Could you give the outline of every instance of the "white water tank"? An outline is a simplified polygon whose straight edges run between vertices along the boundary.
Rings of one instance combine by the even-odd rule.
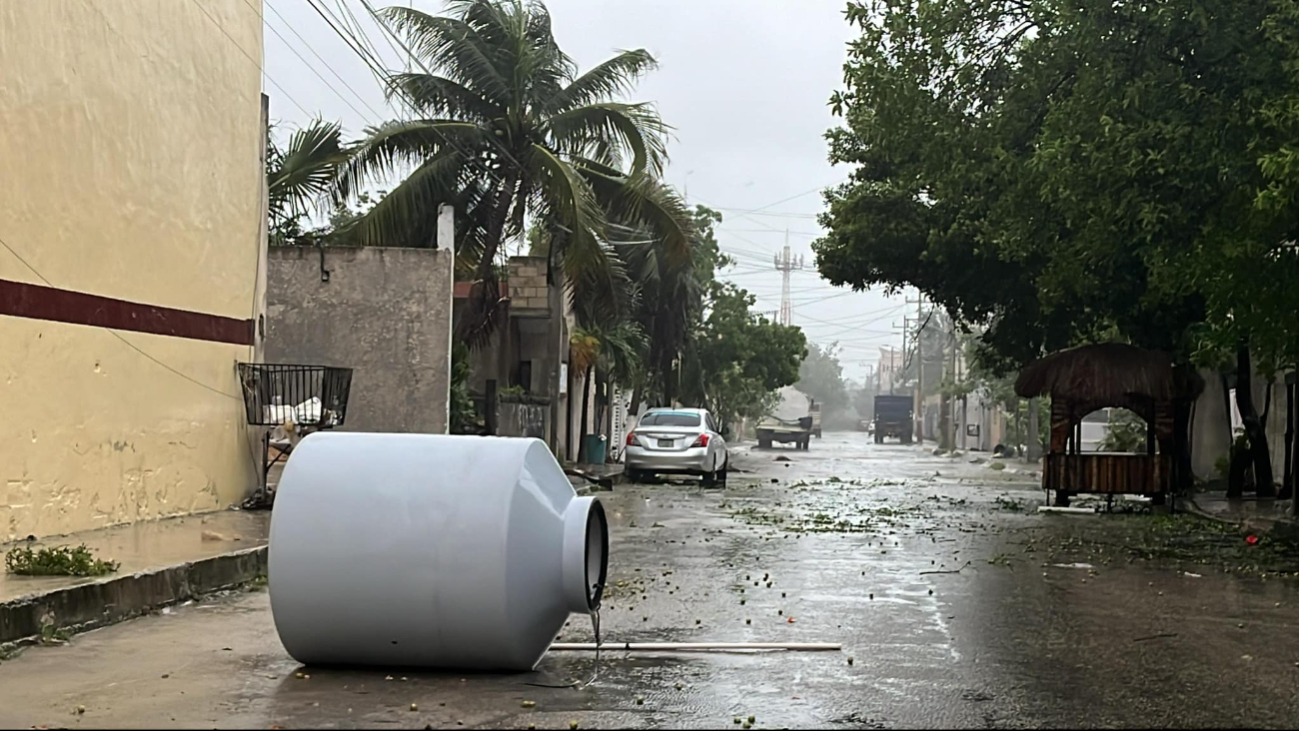
[[[303,664],[358,664],[525,671],[534,668],[572,612],[586,614],[598,608],[605,580],[608,543],[607,521],[598,500],[579,496],[545,445],[538,439],[440,435],[319,432],[302,439],[286,465],[276,493],[269,545],[269,589],[275,625],[286,651]]]

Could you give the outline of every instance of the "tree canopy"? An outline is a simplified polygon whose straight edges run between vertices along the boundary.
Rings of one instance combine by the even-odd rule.
[[[431,240],[434,222],[428,213],[442,203],[454,203],[461,218],[456,255],[476,267],[477,293],[461,330],[463,335],[477,342],[492,330],[498,290],[494,263],[504,240],[522,234],[526,217],[534,217],[550,233],[549,252],[571,277],[613,275],[616,267],[605,242],[618,238],[619,228],[652,229],[672,255],[682,260],[689,256],[688,218],[679,200],[656,182],[664,164],[666,126],[650,104],[619,101],[641,75],[655,67],[655,59],[645,50],[624,51],[582,73],[554,40],[549,12],[541,2],[517,0],[452,0],[443,16],[397,6],[384,9],[383,17],[407,37],[417,68],[387,77],[389,95],[412,109],[416,118],[394,120],[374,128],[352,149],[350,161],[340,176],[338,190],[344,197],[396,176],[404,178],[357,223],[363,244],[406,245]]]
[[[829,193],[823,222],[831,233],[815,245],[822,274],[837,284],[917,287],[963,322],[985,324],[985,353],[1014,366],[1054,348],[1114,336],[1208,362],[1243,335],[1276,352],[1293,347],[1293,335],[1278,335],[1275,319],[1294,304],[1283,281],[1295,274],[1297,73],[1295,0],[1248,3],[1214,0],[1115,3],[1105,0],[883,0],[851,4],[846,16],[862,33],[850,46],[844,88],[831,102],[846,124],[828,134],[832,159],[855,166],[851,181]]]
[[[823,346],[810,342],[807,347],[807,355],[800,366],[798,380],[795,387],[822,405],[823,416],[827,416],[846,410],[849,404],[847,391],[842,375],[842,367],[837,357],[838,351],[835,345]]]

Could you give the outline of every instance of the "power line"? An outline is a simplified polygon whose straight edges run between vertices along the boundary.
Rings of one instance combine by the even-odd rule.
[[[368,109],[377,117],[381,119],[384,115],[377,111],[366,102],[363,96],[354,89],[314,48],[289,22],[271,3],[270,0],[263,0],[266,7],[280,19],[285,25],[330,72],[347,89]],[[286,46],[289,45],[286,39],[276,31],[268,22],[266,27],[270,27],[273,32],[284,41]],[[361,116],[366,117],[353,107],[351,108]],[[294,50],[293,52],[301,59],[302,57]],[[302,59],[305,65],[307,63],[305,59]],[[351,106],[350,101],[347,105]],[[338,93],[335,88],[335,93]]]
[[[277,82],[265,70],[260,61],[251,55],[225,30],[223,26],[200,5],[197,0],[191,0],[192,4],[246,57],[250,60],[267,81],[273,85],[301,111],[308,117],[313,116]]]
[[[353,111],[365,121],[371,121],[357,107],[332,85],[325,78],[307,59],[300,54],[274,26],[267,22],[264,26],[275,34],[294,55],[302,61],[305,66],[318,78]],[[371,109],[371,112],[379,116],[378,113]],[[269,6],[274,13],[273,6]],[[362,101],[363,105],[368,106]],[[357,93],[353,90],[353,94]]]
[[[361,23],[352,12],[350,8],[344,0],[336,0],[336,5],[351,19],[355,29],[368,46],[373,56],[382,60],[380,55],[377,50],[377,46],[370,40],[367,33]],[[388,47],[393,51],[395,56],[400,60],[402,54],[389,38],[385,32],[380,34]],[[379,23],[378,19],[372,16],[372,19]],[[409,62],[406,70],[409,72]]]
[[[778,229],[734,229],[723,227],[718,227],[717,230],[726,233],[750,233],[748,234],[761,233],[765,234],[774,233],[784,233]],[[788,233],[792,236],[800,236],[812,238],[818,238],[823,237],[824,233],[797,231],[792,230]]]
[[[720,211],[733,213],[742,217],[759,216],[779,218],[789,218],[814,220],[818,218],[820,214],[812,213],[784,212],[768,212],[758,209],[748,210],[725,208],[719,208]]]
[[[386,73],[380,68],[382,61],[365,50],[355,36],[338,28],[344,22],[324,6],[322,0],[306,0],[309,5],[344,42],[353,53],[357,54],[381,83],[397,95],[408,106],[413,118],[419,114],[419,106],[409,94],[401,87],[388,82]],[[486,175],[500,183],[504,182],[503,178],[475,156],[468,153],[443,133],[434,132],[446,145],[460,154],[467,164],[475,166]],[[368,3],[364,3],[374,19],[401,44],[405,47],[392,29],[387,26]],[[412,51],[411,56],[427,74],[433,75],[421,59],[416,58]]]
[[[412,59],[428,76],[436,76],[423,60],[416,55],[411,48],[407,45],[378,13],[367,0],[360,1],[377,24],[404,50],[408,53],[408,58]],[[439,133],[440,137],[451,147],[461,153],[470,164],[476,164],[486,174],[492,177],[498,182],[504,184],[504,180],[501,176],[475,157],[467,153],[449,138],[445,134]],[[498,145],[494,149],[517,168],[522,168],[521,164],[510,155],[508,151]],[[388,85],[407,96],[413,113],[418,108],[413,99],[402,88]]]
[[[124,338],[121,334],[110,328],[99,326],[99,328],[110,334],[142,356],[178,376],[213,393],[236,400],[242,401],[242,397],[230,394],[195,379],[144,351],[134,344]],[[0,246],[2,246],[38,278],[49,287],[56,287],[53,283],[36,269],[2,238],[0,238]]]

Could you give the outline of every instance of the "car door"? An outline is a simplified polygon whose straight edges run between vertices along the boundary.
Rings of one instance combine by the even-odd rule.
[[[725,441],[716,423],[710,413],[706,413],[706,423],[710,433],[710,445],[715,444],[717,448],[714,454],[715,456],[714,461],[715,469],[719,469],[728,465],[729,460],[728,449]]]

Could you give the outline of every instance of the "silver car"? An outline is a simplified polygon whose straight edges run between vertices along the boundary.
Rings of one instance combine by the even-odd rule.
[[[635,481],[654,474],[680,474],[699,475],[706,486],[725,481],[729,464],[727,445],[711,415],[705,409],[689,408],[656,408],[648,411],[628,434],[624,454],[628,479]]]

